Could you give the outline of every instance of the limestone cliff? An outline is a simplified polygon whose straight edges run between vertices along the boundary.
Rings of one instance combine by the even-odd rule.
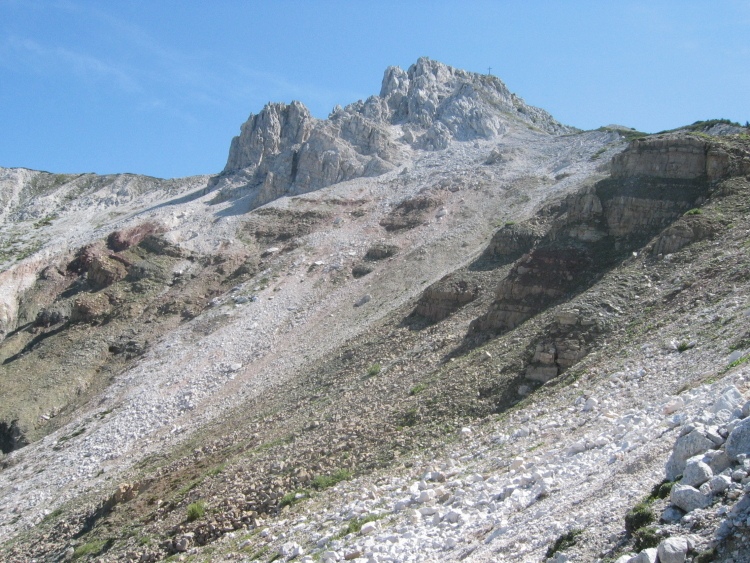
[[[531,127],[553,135],[572,132],[573,128],[561,125],[543,110],[527,105],[507,88],[498,78],[459,70],[426,58],[421,58],[406,71],[392,66],[385,71],[380,94],[344,107],[336,106],[327,120],[315,119],[301,102],[267,104],[259,114],[253,115],[242,125],[240,135],[233,139],[225,169],[211,186],[219,189],[218,201],[247,196],[249,208],[253,208],[285,195],[301,194],[353,178],[377,176],[401,164],[410,150],[443,150],[453,140],[464,141],[496,138],[515,126]]]

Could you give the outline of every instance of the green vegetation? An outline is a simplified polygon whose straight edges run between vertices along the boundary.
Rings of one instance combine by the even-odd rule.
[[[732,362],[726,367],[725,371],[727,371],[747,362],[750,360],[750,354],[748,354]]]
[[[329,475],[318,475],[312,480],[311,485],[315,490],[323,490],[331,487],[342,481],[351,479],[352,475],[351,471],[344,469],[340,469]]]
[[[351,471],[344,469],[340,469],[329,475],[318,475],[313,478],[310,484],[312,489],[319,491],[329,488],[345,480],[351,479],[352,475]],[[309,497],[310,495],[309,491],[305,489],[297,489],[297,490],[287,493],[280,499],[279,504],[280,508],[293,505]]]
[[[400,420],[398,426],[404,427],[408,427],[413,426],[417,424],[419,420],[419,413],[417,407],[413,407],[408,409],[401,415]]]
[[[596,131],[609,132],[615,132],[617,133],[628,142],[640,138],[645,137],[649,134],[630,128],[621,127],[599,127]]]
[[[204,501],[200,500],[195,502],[188,505],[187,510],[187,517],[188,521],[193,521],[198,519],[204,516],[206,509],[206,505]]]
[[[206,474],[208,476],[214,476],[222,472],[223,472],[227,465],[227,462],[223,462],[207,471]]]
[[[685,128],[691,131],[696,131],[702,129],[706,129],[719,124],[723,124],[730,125],[738,127],[743,127],[740,123],[729,120],[730,119],[721,118],[720,119],[702,120],[697,121],[690,125]]]
[[[593,154],[590,159],[591,160],[593,161],[598,159],[602,156],[601,155],[605,153],[607,149],[606,147],[602,147]]]
[[[63,509],[61,508],[57,508],[48,514],[44,516],[43,521],[48,521],[53,519],[59,516],[63,513]]]
[[[627,532],[632,535],[633,534],[640,529],[650,524],[655,520],[655,516],[648,501],[641,501],[632,508],[625,516],[625,527]]]
[[[573,529],[558,537],[554,543],[548,549],[546,553],[547,558],[553,557],[555,553],[566,549],[576,544],[578,537],[583,533],[583,529]]]
[[[717,553],[715,548],[713,548],[699,553],[693,558],[693,563],[710,563],[716,560],[718,554]]]
[[[408,393],[412,396],[414,396],[424,391],[427,387],[427,385],[423,383],[420,383],[411,388],[410,392]]]
[[[283,496],[279,502],[279,507],[283,508],[284,507],[293,505],[307,497],[306,491],[304,489],[300,489],[292,492],[287,493]]]
[[[701,209],[699,208],[692,208],[685,213],[686,216],[699,215],[703,213]]]
[[[73,559],[76,559],[87,556],[95,556],[100,554],[108,548],[108,542],[105,540],[93,540],[75,548],[73,555]]]
[[[677,351],[681,353],[687,350],[692,348],[694,346],[690,343],[685,341],[681,341],[681,342],[677,344]]]
[[[378,362],[374,363],[370,366],[369,367],[367,371],[367,375],[370,377],[377,375],[381,372],[381,366]]]
[[[337,538],[341,538],[347,535],[360,532],[364,524],[382,519],[385,515],[369,514],[360,518],[354,518],[349,521],[347,525],[337,536]]]
[[[653,502],[658,499],[664,499],[670,496],[671,491],[673,486],[674,486],[675,482],[665,480],[660,483],[656,484],[652,489],[651,493],[647,498],[645,502]]]
[[[50,214],[35,222],[33,226],[37,229],[42,227],[51,225],[53,220],[57,218],[57,214]]]
[[[656,528],[652,527],[643,527],[635,532],[634,536],[635,538],[634,549],[639,552],[645,549],[650,548],[657,547],[661,539]]]

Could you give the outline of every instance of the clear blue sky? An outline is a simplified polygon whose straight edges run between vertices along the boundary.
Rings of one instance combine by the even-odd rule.
[[[750,1],[641,0],[637,1],[460,1],[358,0],[178,1],[0,0],[0,166],[33,168],[57,172],[131,172],[167,177],[219,172],[224,166],[230,142],[250,113],[258,113],[266,102],[300,100],[318,117],[325,118],[335,104],[343,105],[379,92],[383,72],[389,64],[406,68],[422,55],[469,71],[486,72],[488,68],[527,102],[544,108],[564,123],[587,129],[618,122],[650,133],[710,118],[727,118],[744,123],[750,119]]]

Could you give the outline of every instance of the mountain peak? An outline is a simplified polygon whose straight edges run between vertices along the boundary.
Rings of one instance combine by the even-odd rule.
[[[327,120],[316,120],[300,102],[289,104],[268,104],[259,114],[250,116],[232,142],[227,164],[222,175],[215,183],[223,192],[222,198],[250,195],[250,207],[256,207],[283,195],[303,193],[356,177],[379,175],[399,165],[405,152],[412,149],[432,151],[446,149],[451,143],[500,137],[513,127],[531,128],[542,134],[559,134],[574,131],[555,120],[545,111],[526,104],[509,90],[498,78],[457,69],[422,56],[407,71],[391,65],[385,71],[379,95],[334,109]]]

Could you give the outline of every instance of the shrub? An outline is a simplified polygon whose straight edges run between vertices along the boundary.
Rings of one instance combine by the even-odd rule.
[[[665,499],[670,495],[672,487],[674,486],[675,482],[665,480],[660,483],[656,484],[653,488],[647,500],[652,502],[658,499]]]
[[[702,210],[698,208],[692,208],[685,213],[685,215],[691,216],[692,215],[698,215],[702,214]]]
[[[205,502],[201,500],[190,504],[187,508],[187,517],[188,521],[193,521],[198,519],[204,516],[206,508]]]
[[[582,534],[584,530],[578,529],[573,529],[558,537],[554,543],[548,549],[546,553],[546,557],[549,558],[553,557],[558,551],[564,550],[576,544],[578,536]]]
[[[374,363],[368,368],[367,373],[367,375],[371,377],[377,375],[381,372],[381,365],[378,363]]]
[[[639,502],[625,515],[625,527],[627,532],[631,534],[653,522],[655,518],[654,514],[650,506],[647,502]]]
[[[645,549],[657,547],[660,541],[660,537],[656,528],[652,527],[644,527],[636,531],[634,535],[635,538],[634,549],[639,552]]]
[[[693,558],[693,563],[710,563],[716,560],[717,556],[716,549],[712,548],[711,550],[703,551],[696,555],[694,559]]]

